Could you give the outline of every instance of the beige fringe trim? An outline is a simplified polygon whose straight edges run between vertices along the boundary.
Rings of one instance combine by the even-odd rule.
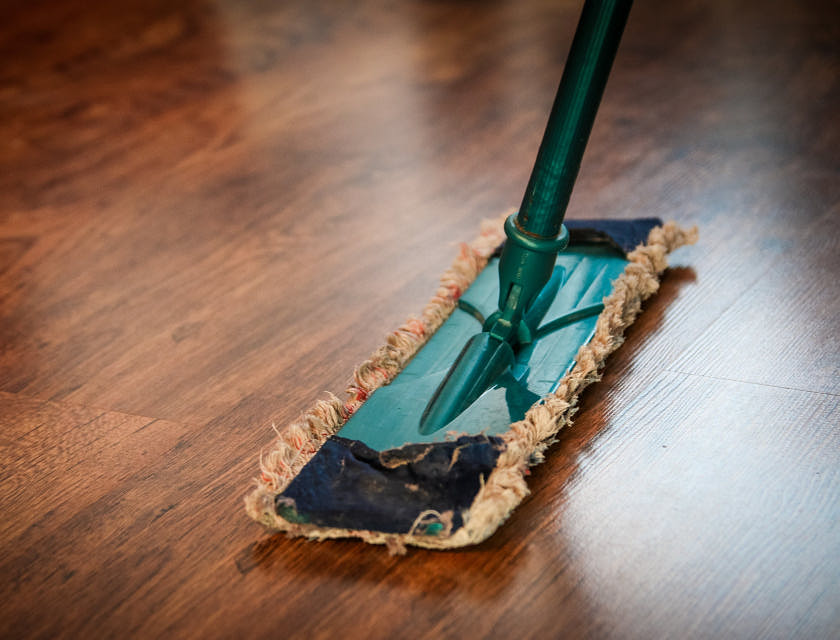
[[[390,382],[448,317],[454,309],[460,296],[483,269],[493,251],[504,240],[503,223],[505,216],[498,220],[484,223],[479,237],[470,244],[462,244],[459,255],[441,278],[441,284],[419,318],[411,318],[387,338],[387,342],[355,370],[345,403],[331,394],[278,434],[268,453],[260,458],[261,473],[256,488],[244,499],[249,516],[271,529],[320,540],[341,537],[358,537],[370,543],[387,545],[391,553],[405,553],[405,544],[436,549],[453,548],[482,542],[495,531],[529,492],[524,479],[528,467],[542,462],[544,452],[561,429],[571,423],[579,395],[586,386],[600,379],[600,372],[608,355],[617,349],[623,341],[623,333],[640,312],[642,303],[659,288],[658,276],[667,268],[666,255],[680,246],[697,242],[697,227],[685,231],[672,221],[652,230],[645,245],[641,245],[627,256],[629,263],[604,302],[605,306],[598,319],[594,337],[578,351],[575,366],[563,379],[556,391],[531,407],[523,420],[512,424],[502,437],[507,445],[494,470],[485,481],[468,512],[463,514],[464,525],[451,534],[451,514],[441,514],[430,510],[418,515],[418,523],[440,522],[443,526],[442,535],[398,534],[329,528],[287,522],[275,513],[274,501],[330,435],[334,435],[374,390]]]

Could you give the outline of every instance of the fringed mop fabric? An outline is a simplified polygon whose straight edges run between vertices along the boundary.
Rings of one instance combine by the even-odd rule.
[[[464,525],[453,532],[444,521],[441,536],[411,533],[397,534],[321,527],[287,522],[275,512],[275,496],[285,488],[330,436],[334,435],[376,388],[390,383],[455,309],[458,299],[486,265],[490,256],[504,239],[503,219],[483,223],[480,235],[471,244],[463,244],[451,267],[443,274],[438,289],[419,317],[412,317],[387,337],[387,342],[356,369],[343,401],[334,395],[318,402],[296,421],[281,430],[269,450],[260,456],[261,472],[254,489],[245,499],[247,514],[268,528],[314,539],[357,537],[370,543],[385,544],[392,553],[404,553],[406,545],[443,549],[480,543],[494,532],[529,492],[524,478],[528,468],[542,461],[544,452],[561,429],[570,424],[580,394],[585,387],[599,379],[606,358],[622,344],[624,332],[640,312],[643,301],[658,291],[660,274],[667,268],[667,254],[684,244],[693,244],[697,238],[697,228],[686,230],[671,222],[652,229],[646,242],[627,255],[628,263],[622,275],[617,279],[598,319],[593,339],[578,350],[575,366],[561,381],[556,391],[532,406],[521,421],[512,424],[502,437],[507,446],[464,517]],[[418,514],[418,521],[426,525],[439,516],[433,510]]]

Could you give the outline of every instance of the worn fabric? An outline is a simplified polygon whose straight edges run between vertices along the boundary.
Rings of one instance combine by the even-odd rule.
[[[593,244],[602,244],[611,246],[625,255],[644,243],[652,229],[663,224],[662,220],[658,218],[638,218],[627,220],[614,220],[610,219],[594,220],[566,220],[564,223],[570,234],[570,245]]]
[[[366,529],[392,533],[422,533],[427,527],[426,523],[418,521],[418,515],[432,510],[453,530],[463,525],[462,514],[471,505],[483,482],[491,473],[504,446],[500,438],[481,436],[465,436],[453,441],[428,444],[414,444],[383,452],[375,451],[361,442],[332,435],[284,491],[276,496],[277,512],[287,519],[303,523],[352,529]],[[430,533],[437,534],[441,530],[434,526]]]

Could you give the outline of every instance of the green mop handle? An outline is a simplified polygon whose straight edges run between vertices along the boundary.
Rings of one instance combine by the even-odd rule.
[[[516,220],[516,226],[531,236],[554,238],[559,232],[597,111],[633,0],[586,0],[544,135]]]
[[[419,424],[420,434],[433,433],[448,424],[488,388],[515,360],[515,350],[533,342],[535,327],[530,327],[523,319],[532,302],[551,278],[558,252],[568,243],[568,233],[562,223],[583,153],[631,5],[631,0],[586,0],[557,94],[520,211],[505,221],[505,231],[508,238],[499,260],[499,309],[487,318],[482,331],[467,342],[427,405]]]
[[[584,5],[538,155],[518,213],[506,220],[505,229],[508,240],[499,263],[500,285],[499,310],[488,319],[483,329],[500,340],[522,344],[530,341],[529,331],[521,322],[524,313],[550,278],[558,251],[564,249],[568,241],[568,233],[562,223],[584,151],[633,0],[587,0]]]

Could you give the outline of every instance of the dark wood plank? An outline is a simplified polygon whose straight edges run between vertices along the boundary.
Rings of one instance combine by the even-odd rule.
[[[577,18],[580,2],[358,2],[126,2],[96,6],[76,0],[6,3],[0,31],[0,509],[0,637],[208,637],[298,635],[302,637],[833,637],[840,633],[840,463],[838,272],[840,268],[840,5],[825,1],[635,3],[568,215],[627,217],[653,215],[701,225],[701,244],[682,250],[598,385],[586,392],[578,418],[530,478],[532,494],[498,533],[481,546],[447,554],[415,550],[400,559],[351,540],[316,544],[267,534],[243,514],[242,498],[275,422],[282,428],[325,390],[340,391],[354,366],[409,314],[420,310],[461,241],[472,238],[481,219],[518,206]]]
[[[0,502],[5,517],[0,530],[3,551],[0,573],[10,578],[2,584],[4,634],[53,636],[61,632],[76,635],[135,633],[150,624],[149,618],[170,599],[172,587],[184,580],[186,570],[199,578],[222,562],[235,574],[236,547],[231,547],[230,527],[218,528],[218,521],[234,524],[242,544],[253,539],[255,526],[241,515],[242,487],[253,470],[254,439],[232,458],[248,458],[233,469],[228,449],[219,445],[219,433],[230,438],[239,432],[235,425],[210,424],[198,427],[150,418],[82,408],[5,393],[0,394],[0,428],[5,433],[14,427],[26,432],[4,447],[0,474]]]
[[[501,77],[489,71],[501,56],[489,42],[506,18],[503,12],[464,7],[431,7],[425,20],[441,23],[440,41],[455,38],[450,56],[417,68],[400,52],[417,9],[388,10],[373,2],[341,20],[344,9],[299,5],[271,10],[255,5],[209,12],[204,5],[135,4],[134,10],[112,9],[19,12],[9,24],[15,61],[5,79],[11,96],[1,135],[10,141],[2,169],[6,227],[15,241],[38,242],[7,270],[7,283],[44,282],[8,315],[3,338],[9,353],[0,366],[0,389],[179,420],[208,420],[236,405],[244,379],[267,395],[282,392],[290,380],[289,366],[276,355],[291,348],[311,386],[294,390],[300,410],[323,388],[342,387],[349,369],[381,342],[382,335],[424,304],[459,241],[471,238],[479,220],[510,207],[525,179],[564,52],[541,48],[549,32],[546,23],[527,15],[515,22],[516,40],[535,44],[516,52]],[[545,69],[545,81],[523,93],[538,105],[520,112],[513,103],[500,111],[497,102],[519,70],[533,63]],[[535,10],[572,30],[576,7]],[[497,118],[521,136],[498,138],[492,125]],[[331,310],[332,321],[318,329],[308,319]],[[399,258],[422,254],[424,270]],[[483,43],[462,58],[461,43]],[[222,58],[225,36],[233,40],[231,56]],[[110,51],[113,40],[138,43]],[[371,28],[384,34],[379,42],[370,40]],[[475,22],[470,32],[460,33],[466,19]],[[510,159],[513,142],[523,162]],[[441,70],[454,58],[460,68]],[[38,369],[28,356],[39,352]],[[49,41],[46,50],[32,32]],[[50,67],[52,57],[69,61]]]
[[[837,631],[840,583],[835,560],[840,552],[838,473],[840,408],[836,396],[667,373],[650,385],[597,394],[607,407],[582,416],[576,427],[600,429],[604,413],[615,416],[576,453],[574,472],[558,493],[549,474],[538,471],[529,507],[543,516],[538,536],[563,541],[580,572],[580,588],[593,602],[607,627],[605,635],[624,637],[664,637],[682,628],[682,635],[694,637],[829,637]],[[669,599],[676,607],[661,606]]]
[[[840,314],[840,282],[836,277],[840,268],[840,233],[836,233],[840,212],[840,203],[816,222],[803,228],[800,236],[786,245],[782,253],[747,292],[719,317],[716,322],[674,363],[674,369],[723,379],[743,380],[779,387],[789,387],[840,395],[840,342],[837,331]]]

